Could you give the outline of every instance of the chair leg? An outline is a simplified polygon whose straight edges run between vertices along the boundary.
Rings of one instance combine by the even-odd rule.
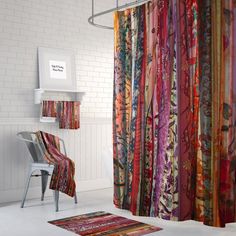
[[[26,197],[29,187],[31,177],[32,173],[32,169],[30,168],[27,178],[24,191],[22,200],[21,204],[21,208],[25,207],[24,206],[25,201]]]
[[[75,204],[79,203],[77,201],[77,195],[75,191],[74,200]]]
[[[55,190],[52,192],[54,192],[54,196],[55,208],[55,209],[57,213],[59,209],[58,205],[59,199],[59,191]]]
[[[46,190],[48,179],[48,172],[43,170],[41,170],[41,175],[42,189],[41,201],[45,200],[44,199],[44,194]]]

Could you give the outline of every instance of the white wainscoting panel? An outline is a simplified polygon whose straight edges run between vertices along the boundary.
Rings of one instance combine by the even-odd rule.
[[[76,176],[77,192],[110,187],[112,186],[111,174],[107,169],[104,156],[109,156],[112,160],[111,146],[112,148],[112,124],[111,119],[87,118],[89,119],[83,118],[81,121],[81,128],[78,130],[60,130],[57,123],[53,124],[48,124],[40,123],[34,119],[29,119],[16,120],[6,120],[0,119],[0,203],[21,200],[22,196],[30,158],[28,151],[25,145],[16,138],[16,133],[22,131],[34,131],[41,130],[60,136],[65,142],[68,156],[75,162],[76,170]],[[31,178],[32,180],[27,197],[29,198],[40,197],[40,187],[41,185],[40,178]],[[45,195],[52,195],[52,190],[47,190]],[[111,164],[110,166],[111,170],[113,168]]]

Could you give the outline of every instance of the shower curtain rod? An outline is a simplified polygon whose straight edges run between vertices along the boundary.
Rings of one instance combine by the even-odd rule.
[[[152,0],[137,0],[133,2],[128,3],[119,6],[119,2],[120,1],[116,0],[116,7],[112,8],[108,10],[104,11],[94,14],[94,0],[92,0],[92,14],[88,19],[89,24],[90,24],[96,27],[106,29],[113,30],[114,28],[114,27],[98,24],[94,22],[94,19],[100,16],[105,15],[112,12],[121,10],[134,6],[141,4],[146,3]]]

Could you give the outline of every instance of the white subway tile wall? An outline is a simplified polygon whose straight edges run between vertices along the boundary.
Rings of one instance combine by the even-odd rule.
[[[103,160],[108,155],[112,160],[112,125],[111,118],[112,114],[113,76],[113,31],[100,29],[90,26],[87,21],[91,13],[91,0],[0,0],[0,202],[6,202],[20,200],[23,192],[28,165],[28,152],[25,146],[16,139],[16,133],[23,130],[34,131],[40,129],[58,135],[64,139],[67,146],[67,152],[70,158],[75,161],[77,190],[82,191],[98,188],[103,188],[111,186],[111,176],[107,176]],[[86,92],[81,108],[81,128],[75,131],[58,129],[58,125],[39,123],[39,106],[34,104],[34,99],[33,89],[38,88],[38,68],[37,47],[60,48],[74,50],[76,57],[76,75],[78,84],[77,90]],[[40,196],[40,179],[34,179],[29,190],[28,198]],[[107,0],[96,0],[95,10],[99,11],[114,6],[115,1]],[[113,18],[111,14],[98,21],[112,25]],[[45,97],[58,99],[59,95],[66,98],[66,94],[56,93],[45,95]],[[46,193],[51,195],[50,190]]]
[[[0,118],[36,118],[39,114],[39,107],[33,104],[33,89],[38,87],[38,71],[37,48],[42,47],[69,49],[74,51],[76,56],[76,68],[77,90],[86,92],[81,109],[81,116],[93,118],[99,117],[110,118],[112,115],[113,59],[113,31],[95,28],[89,25],[87,20],[91,13],[91,0],[0,0]],[[115,5],[115,1],[105,0],[96,0],[95,11],[104,10]],[[99,20],[100,22],[112,25],[112,13]]]

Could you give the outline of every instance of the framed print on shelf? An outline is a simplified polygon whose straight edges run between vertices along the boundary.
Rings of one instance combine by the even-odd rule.
[[[49,48],[45,48],[39,47],[38,50],[39,72],[39,84],[41,89],[50,90],[66,90],[71,91],[76,90],[76,86],[75,65],[75,57],[73,52],[68,50],[55,49]]]

